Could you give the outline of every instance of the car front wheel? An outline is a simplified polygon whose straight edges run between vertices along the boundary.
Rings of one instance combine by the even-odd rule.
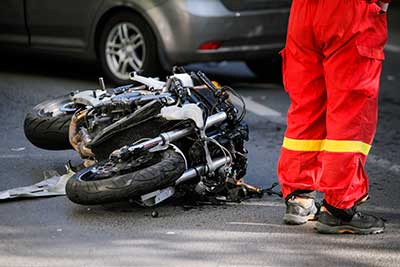
[[[115,15],[109,19],[101,33],[99,41],[99,48],[98,52],[100,64],[103,72],[108,79],[113,83],[119,85],[129,83],[129,72],[141,72],[145,75],[154,76],[158,75],[161,71],[161,66],[158,55],[156,39],[151,29],[145,20],[134,13],[128,12],[123,12]]]

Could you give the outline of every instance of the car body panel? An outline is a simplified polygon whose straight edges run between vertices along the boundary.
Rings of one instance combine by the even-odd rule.
[[[10,44],[28,46],[29,44],[29,37],[25,23],[24,0],[1,0],[0,5],[0,43],[6,44]]]
[[[31,38],[30,44],[32,48],[78,50],[86,50],[89,44],[90,28],[94,16],[103,0],[86,0],[84,1],[78,0],[58,1],[50,0],[26,0],[27,24]]]
[[[225,2],[218,0],[89,0],[82,1],[76,0],[63,1],[48,0],[1,0],[0,5],[0,20],[0,28],[8,32],[0,31],[0,44],[24,44],[34,51],[54,53],[75,57],[95,59],[97,46],[96,39],[96,32],[101,29],[101,20],[116,10],[131,10],[139,14],[148,22],[156,37],[158,44],[158,52],[164,68],[169,68],[173,65],[204,61],[233,60],[243,60],[265,57],[276,52],[284,46],[289,7],[261,9],[247,9],[246,5],[227,6]],[[201,44],[208,41],[221,41],[221,47],[213,50],[198,50]],[[12,26],[12,17],[6,14],[11,14],[15,20]]]
[[[252,10],[240,12],[234,12],[227,9],[220,1],[208,0],[199,1],[193,0],[177,1],[168,1],[161,5],[148,10],[149,16],[157,26],[156,31],[166,57],[166,61],[181,64],[201,61],[245,59],[265,57],[280,50],[284,45],[289,11],[289,7],[263,10]],[[197,48],[203,43],[209,41],[220,41],[222,46],[218,49],[201,51]]]

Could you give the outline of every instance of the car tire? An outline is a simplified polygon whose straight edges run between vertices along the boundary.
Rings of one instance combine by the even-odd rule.
[[[251,71],[256,75],[256,77],[264,81],[282,83],[282,64],[281,57],[279,56],[271,56],[271,57],[260,60],[261,59],[252,60],[248,60],[247,59],[246,64]]]
[[[97,52],[100,65],[103,73],[110,82],[116,85],[121,85],[129,83],[129,72],[134,71],[140,72],[142,75],[151,76],[156,76],[162,73],[162,69],[159,58],[156,38],[151,28],[145,20],[135,13],[126,11],[118,13],[111,17],[106,23],[100,34],[99,43]],[[125,63],[127,72],[123,73]],[[116,69],[117,65],[121,69]],[[118,65],[119,61],[123,63]]]

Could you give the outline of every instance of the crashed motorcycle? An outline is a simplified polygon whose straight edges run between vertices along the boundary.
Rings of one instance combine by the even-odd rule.
[[[131,73],[132,84],[105,90],[104,82],[100,79],[100,89],[73,92],[66,96],[44,102],[38,105],[26,116],[24,127],[26,137],[35,145],[41,148],[58,150],[71,148],[78,152],[83,161],[82,165],[68,181],[66,185],[66,192],[69,199],[76,203],[86,205],[110,203],[130,200],[146,206],[153,206],[174,195],[189,195],[212,201],[239,201],[245,198],[263,193],[262,189],[245,184],[243,178],[246,174],[247,162],[247,152],[245,144],[249,137],[248,127],[243,120],[246,111],[243,99],[230,87],[222,86],[211,80],[202,72],[187,73],[183,68],[176,67],[165,82]]]

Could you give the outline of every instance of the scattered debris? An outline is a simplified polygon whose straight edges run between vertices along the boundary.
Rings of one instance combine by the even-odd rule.
[[[276,191],[273,189],[279,185],[280,184],[276,182],[272,184],[271,187],[264,189],[263,188],[263,192],[270,196],[272,195],[276,195],[280,197],[283,197],[283,195],[281,191]]]
[[[19,198],[29,198],[44,197],[66,195],[65,186],[69,178],[73,176],[74,172],[69,169],[65,175],[61,175],[55,171],[48,171],[44,172],[44,180],[40,182],[30,186],[20,187],[4,191],[0,191],[0,200]]]
[[[25,149],[25,147],[18,147],[16,148],[11,148],[11,151],[18,152],[26,150]]]
[[[159,215],[160,214],[156,211],[152,211],[151,215],[153,218],[157,218]]]

